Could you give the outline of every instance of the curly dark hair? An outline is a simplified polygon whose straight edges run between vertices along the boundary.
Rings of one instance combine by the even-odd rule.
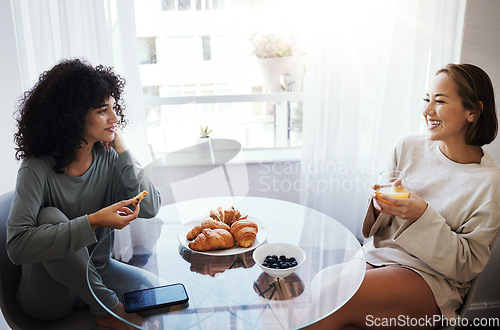
[[[121,98],[125,84],[125,80],[113,72],[112,68],[99,65],[94,68],[82,58],[62,61],[49,70],[41,74],[38,81],[31,90],[25,92],[19,101],[16,119],[18,128],[18,132],[14,134],[14,140],[17,146],[16,151],[16,160],[34,156],[52,156],[55,160],[54,172],[60,173],[76,159],[78,150],[85,141],[83,135],[86,120],[86,115],[90,110],[101,107],[111,95],[115,100],[114,110],[118,118],[118,126],[123,127],[127,124],[124,114],[125,107]]]

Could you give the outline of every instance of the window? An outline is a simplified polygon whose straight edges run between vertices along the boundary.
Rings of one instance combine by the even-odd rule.
[[[211,37],[209,36],[203,36],[201,37],[202,41],[203,57],[204,62],[205,61],[210,61],[212,57],[211,54]]]
[[[201,127],[209,126],[213,131],[211,136],[215,138],[229,138],[238,140],[244,148],[300,147],[302,143],[302,94],[300,90],[284,91],[268,93],[249,38],[252,33],[262,28],[263,12],[266,1],[244,0],[135,0],[135,12],[138,43],[140,48],[140,73],[144,91],[149,138],[154,153],[165,153],[193,144]]]
[[[163,12],[164,11],[168,11],[175,10],[175,0],[162,0],[161,2]]]
[[[157,63],[156,52],[156,38],[154,37],[146,37],[144,38],[138,38],[139,60],[140,65],[144,64],[155,64]]]

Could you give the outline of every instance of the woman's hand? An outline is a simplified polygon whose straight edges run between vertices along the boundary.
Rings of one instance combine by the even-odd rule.
[[[104,143],[107,149],[111,148],[112,146],[119,155],[120,155],[127,150],[126,144],[125,144],[122,133],[121,133],[120,129],[117,128],[115,132],[115,137],[113,141]]]
[[[99,227],[104,227],[114,229],[121,229],[129,225],[131,221],[135,220],[138,216],[140,208],[139,205],[136,206],[134,211],[130,210],[127,206],[133,202],[133,199],[123,201],[119,202],[102,209],[92,214],[88,215],[89,222],[93,230]]]
[[[405,220],[414,221],[420,218],[427,208],[427,203],[420,197],[416,194],[410,191],[408,198],[396,198],[383,194],[379,197],[376,193],[372,194],[374,210],[377,217],[379,213],[383,213],[392,216],[392,215],[397,216]],[[373,189],[376,190],[380,187],[374,184]],[[392,203],[390,205],[386,202]]]

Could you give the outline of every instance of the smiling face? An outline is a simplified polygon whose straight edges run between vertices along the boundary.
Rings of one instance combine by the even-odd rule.
[[[108,97],[99,108],[93,109],[87,112],[85,127],[83,135],[86,142],[91,146],[100,141],[105,142],[110,142],[114,140],[117,127],[118,118],[113,108],[116,100],[112,97]]]
[[[424,99],[426,103],[423,110],[423,114],[426,121],[428,132],[428,139],[440,141],[446,144],[466,144],[466,131],[469,124],[474,121],[474,112],[464,107],[461,97],[458,95],[456,83],[450,78],[448,74],[443,72],[436,76],[430,88],[429,92]]]

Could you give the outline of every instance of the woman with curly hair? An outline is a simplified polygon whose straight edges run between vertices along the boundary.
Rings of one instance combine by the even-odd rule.
[[[99,325],[115,328],[122,326],[98,304],[87,286],[87,262],[93,247],[113,229],[122,229],[137,217],[150,218],[156,215],[161,204],[160,194],[144,174],[142,168],[127,149],[119,130],[126,124],[122,94],[125,82],[109,68],[102,66],[93,67],[81,59],[63,61],[41,75],[35,86],[22,97],[18,109],[18,131],[14,136],[17,147],[16,157],[22,161],[18,172],[14,198],[7,224],[7,251],[13,263],[22,265],[22,274],[16,295],[19,305],[30,316],[40,319],[56,319],[64,316],[83,304],[88,304]],[[92,256],[93,269],[89,274],[96,296],[116,313],[133,320],[135,315],[126,315],[114,289],[117,283],[138,276],[149,282],[156,280],[138,269],[110,259],[110,253]],[[150,192],[138,207],[131,206],[132,198],[143,190]]]

